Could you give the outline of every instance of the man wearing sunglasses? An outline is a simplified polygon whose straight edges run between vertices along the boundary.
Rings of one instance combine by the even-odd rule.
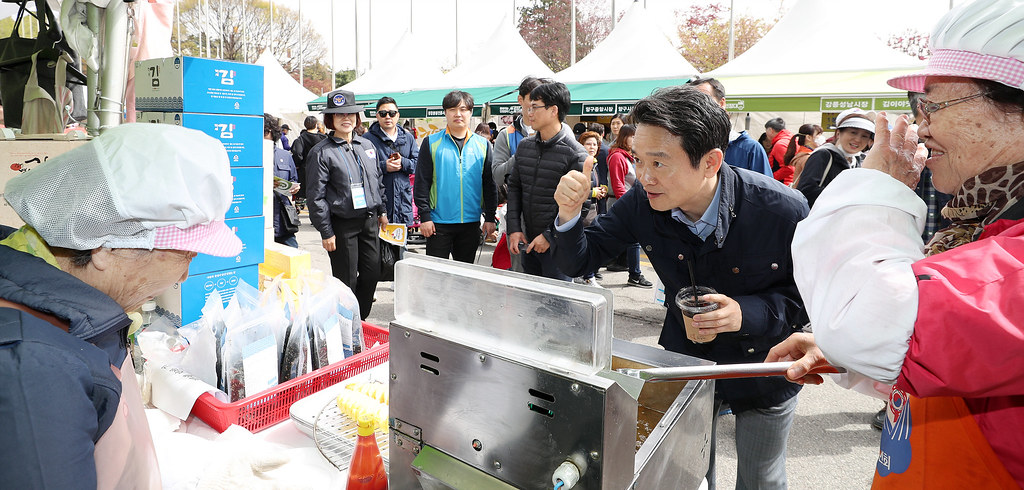
[[[396,101],[392,98],[385,96],[378,100],[376,107],[376,121],[363,136],[373,144],[376,150],[377,162],[380,168],[387,198],[386,204],[389,223],[413,225],[412,185],[409,177],[415,174],[418,155],[414,136],[398,124],[400,116]]]

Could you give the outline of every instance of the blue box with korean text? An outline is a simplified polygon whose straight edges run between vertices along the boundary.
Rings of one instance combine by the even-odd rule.
[[[264,70],[263,66],[229,61],[179,56],[138,61],[135,66],[135,87],[136,109],[140,111],[171,111],[247,115],[262,115],[264,98]]]
[[[136,112],[137,122],[166,123],[198,130],[221,141],[227,151],[231,167],[258,167],[263,165],[262,159],[263,121],[262,116],[249,116],[199,113],[165,112]]]

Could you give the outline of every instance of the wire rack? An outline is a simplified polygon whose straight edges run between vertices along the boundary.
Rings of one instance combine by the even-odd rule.
[[[331,397],[327,404],[322,408],[314,420],[313,435],[315,445],[324,457],[340,470],[347,470],[351,460],[352,454],[357,438],[357,423],[341,411],[338,406],[335,397]],[[386,470],[389,470],[389,436],[378,432],[375,434]]]

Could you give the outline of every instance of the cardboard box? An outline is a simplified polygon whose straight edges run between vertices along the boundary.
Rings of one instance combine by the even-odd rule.
[[[260,216],[230,219],[224,221],[242,241],[243,247],[239,255],[232,257],[219,257],[203,254],[199,254],[192,262],[189,269],[189,275],[196,275],[215,271],[232,269],[251,265],[254,266],[264,261],[264,218]],[[257,283],[254,278],[251,284],[255,287]]]
[[[262,66],[219,60],[178,56],[138,61],[135,66],[135,85],[136,107],[138,111],[172,111],[219,114],[262,115],[264,96],[264,70]]]
[[[84,144],[89,140],[58,141],[54,140],[5,140],[0,142],[0,224],[15,227],[21,227],[24,223],[3,197],[3,191],[8,181],[16,176],[29,171],[44,163],[48,159]]]
[[[168,311],[181,317],[182,325],[188,324],[200,318],[202,308],[206,303],[207,297],[215,291],[219,291],[225,306],[231,298],[240,280],[245,282],[255,287],[258,280],[258,272],[256,264],[247,267],[211,272],[189,276],[184,282],[176,284],[171,288],[156,298],[157,304]]]
[[[229,219],[263,215],[263,169],[259,167],[236,167],[231,169],[233,184],[233,199],[225,218]]]
[[[172,124],[198,130],[221,141],[227,151],[231,167],[257,167],[263,165],[263,118],[259,116],[245,116],[203,113],[173,112],[137,112],[137,122],[144,122]]]
[[[268,275],[275,276],[282,273],[289,279],[295,278],[311,269],[311,254],[307,251],[277,243],[267,243],[265,247],[265,252],[264,265]]]

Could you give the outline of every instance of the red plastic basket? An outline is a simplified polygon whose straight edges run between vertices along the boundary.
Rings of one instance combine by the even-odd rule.
[[[291,405],[301,399],[387,361],[389,352],[388,339],[388,329],[363,322],[362,327],[366,345],[380,344],[361,353],[276,386],[267,390],[231,403],[222,402],[206,392],[197,399],[192,409],[193,414],[219,432],[223,432],[231,425],[239,425],[253,432],[258,432],[288,418]]]

